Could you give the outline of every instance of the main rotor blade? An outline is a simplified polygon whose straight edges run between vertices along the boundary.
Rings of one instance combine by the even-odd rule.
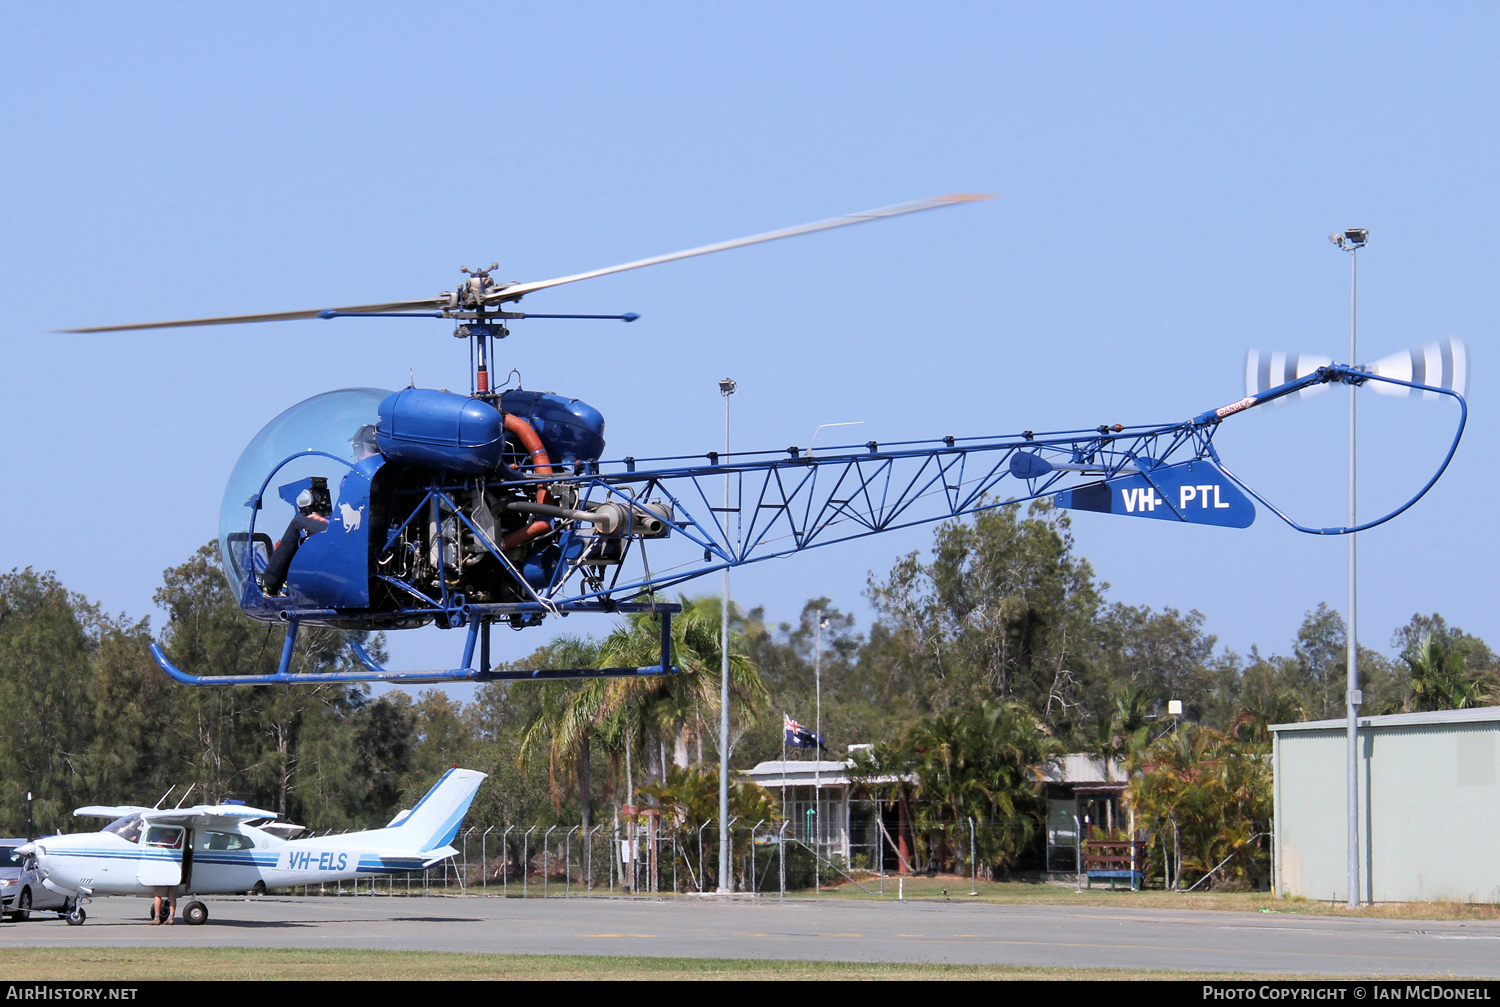
[[[840,227],[962,203],[994,198],[986,194],[951,194],[872,210],[698,247],[594,270],[546,280],[514,284],[500,290],[486,298],[491,304],[517,300],[526,294],[560,285],[663,263]]]
[[[527,293],[564,284],[696,256],[960,203],[994,198],[984,194],[953,194],[877,209],[728,241],[548,280],[514,284],[486,296],[486,303],[497,304],[518,300]],[[450,304],[440,297],[420,300],[274,313],[215,317],[58,330],[65,333],[75,334],[313,319],[329,313],[370,314],[446,309]]]
[[[330,310],[342,313],[381,313],[443,308],[443,303],[433,297],[421,300],[300,311],[219,317],[92,327],[58,330],[64,333],[89,333],[201,326],[310,319],[319,317],[324,311]]]

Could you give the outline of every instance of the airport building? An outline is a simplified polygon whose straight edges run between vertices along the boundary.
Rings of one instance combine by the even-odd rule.
[[[1122,763],[1080,753],[1069,753],[1040,767],[1047,803],[1047,818],[1043,867],[1048,874],[1059,873],[1076,874],[1079,868],[1080,840],[1101,834],[1110,835],[1130,827],[1131,819],[1125,804],[1125,793],[1128,789],[1128,776]]]
[[[1446,900],[1500,903],[1500,782],[1497,778],[1497,752],[1500,748],[1500,706],[1475,709],[1360,718],[1358,771],[1361,899],[1369,902]],[[1278,894],[1347,901],[1346,725],[1343,719],[1274,725],[1275,878]]]
[[[854,773],[853,753],[869,745],[852,745],[850,760],[810,759],[765,761],[740,774],[779,796],[789,823],[788,837],[816,846],[824,856],[839,857],[856,866],[895,872],[901,870],[900,857],[910,855],[911,836],[902,803],[890,797],[895,784],[916,785],[915,774],[866,778]],[[1128,781],[1123,765],[1081,753],[1070,753],[1037,768],[1049,808],[1045,837],[1038,837],[1037,846],[1021,858],[1021,869],[1073,875],[1078,870],[1079,840],[1093,834],[1091,828],[1110,832],[1126,828],[1129,816],[1123,805]]]

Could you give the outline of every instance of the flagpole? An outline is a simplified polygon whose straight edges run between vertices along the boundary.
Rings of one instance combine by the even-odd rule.
[[[787,816],[786,793],[786,777],[787,743],[786,739],[788,716],[784,712],[783,719],[783,735],[781,769],[782,773],[781,796],[781,808],[784,820]]]

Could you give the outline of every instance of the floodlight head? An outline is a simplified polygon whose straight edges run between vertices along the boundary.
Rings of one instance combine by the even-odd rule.
[[[1179,700],[1168,700],[1168,717],[1179,717],[1183,716],[1183,703]]]
[[[736,381],[730,378],[726,378],[719,381],[719,389],[722,395],[727,396],[733,394],[736,389]]]
[[[1353,252],[1365,246],[1368,240],[1368,230],[1361,228],[1351,228],[1341,232],[1335,232],[1329,235],[1330,241],[1343,250]]]

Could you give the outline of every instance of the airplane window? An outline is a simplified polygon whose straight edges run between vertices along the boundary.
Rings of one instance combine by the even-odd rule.
[[[15,847],[0,847],[0,867],[18,867],[22,866],[23,858],[15,853]]]
[[[182,830],[177,827],[151,827],[146,836],[146,845],[175,849],[180,848],[182,841]]]
[[[242,835],[214,832],[206,832],[204,836],[204,850],[233,850],[252,849],[254,844],[250,838]]]
[[[143,819],[138,815],[131,815],[120,818],[113,822],[103,830],[119,835],[128,842],[133,844],[139,841],[143,826]]]

